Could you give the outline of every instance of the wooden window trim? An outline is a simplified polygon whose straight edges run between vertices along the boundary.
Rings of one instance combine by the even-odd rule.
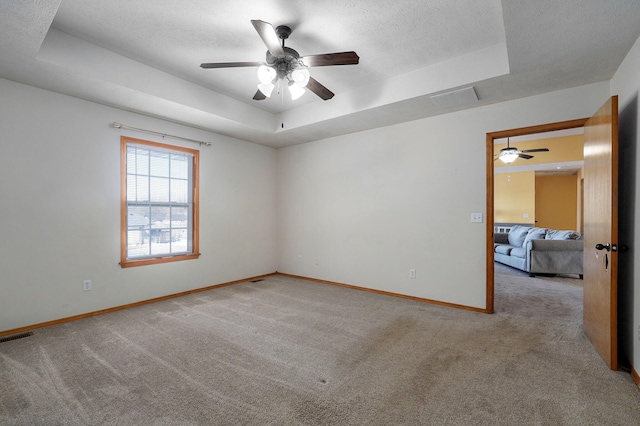
[[[121,198],[120,202],[121,206],[121,221],[120,250],[121,254],[120,267],[125,268],[187,260],[196,259],[200,257],[199,243],[199,151],[183,147],[144,140],[121,135]],[[139,259],[127,259],[127,186],[126,182],[127,172],[127,144],[128,142],[174,151],[185,152],[193,155],[193,166],[192,175],[193,185],[192,232],[191,236],[192,242],[192,253],[173,255],[164,255],[157,257],[150,257]]]

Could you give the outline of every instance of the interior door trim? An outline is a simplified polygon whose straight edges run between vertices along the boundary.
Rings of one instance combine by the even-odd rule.
[[[553,131],[584,127],[589,117],[579,119],[512,129],[492,132],[486,134],[486,246],[486,296],[485,313],[494,314],[494,262],[493,245],[494,213],[494,140],[509,137],[513,137]]]

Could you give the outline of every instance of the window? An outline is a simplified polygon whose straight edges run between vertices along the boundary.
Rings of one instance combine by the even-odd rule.
[[[121,267],[128,267],[199,258],[198,235],[198,177],[199,151],[176,146],[135,139],[123,136],[121,140],[121,160],[122,164],[121,179]]]

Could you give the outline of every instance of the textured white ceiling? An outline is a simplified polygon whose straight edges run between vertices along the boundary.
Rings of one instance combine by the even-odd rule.
[[[271,99],[257,103],[251,100],[258,84],[254,68],[202,70],[198,65],[203,62],[259,61],[265,60],[266,48],[250,23],[250,19],[259,19],[276,25],[289,25],[294,31],[285,44],[303,55],[355,50],[361,58],[360,66],[346,66],[312,69],[314,77],[337,94],[373,81],[378,81],[505,41],[501,10],[498,0],[457,2],[448,0],[400,0],[390,4],[377,0],[355,1],[334,0],[318,1],[263,0],[259,1],[197,0],[188,2],[144,0],[113,0],[107,1],[63,0],[53,23],[54,28],[151,66],[270,111],[279,111],[318,100],[310,93],[299,102],[282,104],[282,99]]]
[[[271,146],[278,147],[515,98],[609,79],[640,34],[640,6],[637,0],[429,0],[397,0],[389,3],[376,0],[328,0],[324,1],[262,0],[247,1],[185,0],[1,0],[0,5],[0,77]],[[289,25],[294,31],[285,44],[303,55],[355,50],[360,57],[360,65],[311,68],[312,76],[337,94],[332,100],[322,101],[310,92],[293,102],[283,97],[253,102],[257,81],[254,68],[200,69],[201,62],[263,61],[266,49],[249,20],[260,19],[276,25]],[[442,110],[430,99],[431,95],[474,85],[479,101]]]

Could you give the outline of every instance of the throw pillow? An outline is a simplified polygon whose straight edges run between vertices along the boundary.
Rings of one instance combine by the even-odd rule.
[[[547,228],[541,228],[533,227],[535,228],[530,228],[527,234],[523,243],[522,247],[526,247],[528,241],[534,239],[545,239],[545,236],[547,232]]]
[[[580,239],[581,234],[575,231],[567,230],[549,230],[547,234],[546,238],[552,240],[575,240]]]
[[[518,247],[522,247],[525,239],[530,228],[530,227],[519,225],[514,225],[511,229],[508,234],[508,238],[509,244]]]

